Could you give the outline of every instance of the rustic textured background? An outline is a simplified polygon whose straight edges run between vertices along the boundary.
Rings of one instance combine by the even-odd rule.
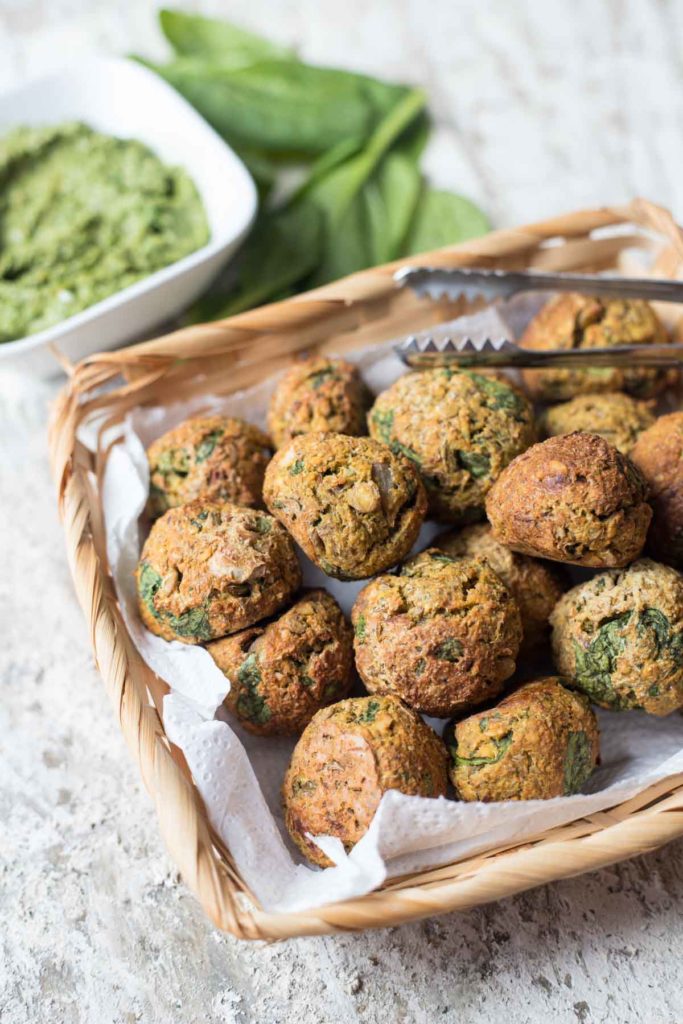
[[[211,929],[177,878],[160,844],[150,805],[124,747],[89,654],[87,636],[70,585],[45,459],[45,407],[56,386],[0,380],[0,681],[0,1021],[4,1024],[225,1022],[231,1024],[422,1022],[587,1022],[681,1024],[683,1005],[679,979],[683,940],[678,904],[683,893],[683,842],[636,861],[461,915],[363,936],[300,940],[276,946],[244,945]],[[200,5],[297,45],[306,57],[425,83],[440,126],[427,158],[436,182],[461,189],[484,205],[497,225],[507,225],[586,205],[644,194],[683,214],[683,89],[683,5],[675,0],[617,2],[398,0],[370,3],[353,0],[227,0]],[[0,0],[0,89],[74,60],[92,50],[161,52],[150,1]]]

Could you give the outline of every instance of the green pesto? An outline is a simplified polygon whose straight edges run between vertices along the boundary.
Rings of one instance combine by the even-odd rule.
[[[195,454],[196,462],[199,463],[206,461],[213,452],[218,442],[222,437],[224,433],[224,429],[218,428],[205,435],[201,441],[195,447]]]
[[[80,123],[66,123],[42,127],[20,126],[0,139],[0,342],[16,339],[51,326],[192,253],[208,242],[209,230],[205,212],[194,184],[184,170],[166,166],[141,142],[103,135]]]
[[[569,795],[578,792],[591,774],[593,767],[590,741],[584,730],[570,732],[564,762],[564,794]]]
[[[257,662],[256,655],[252,653],[244,660],[237,673],[237,681],[240,686],[241,690],[236,702],[236,709],[239,716],[257,724],[265,724],[271,717],[271,712],[264,698],[259,694],[258,689],[262,679],[261,672]]]

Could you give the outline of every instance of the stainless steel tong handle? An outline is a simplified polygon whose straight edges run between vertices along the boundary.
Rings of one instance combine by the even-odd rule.
[[[419,294],[427,294],[434,298],[444,295],[454,299],[462,295],[472,298],[479,296],[491,301],[497,298],[507,298],[524,291],[578,292],[601,297],[641,299],[650,301],[683,302],[683,281],[649,278],[630,278],[606,275],[563,273],[556,274],[536,271],[511,271],[470,268],[453,269],[405,266],[394,274],[394,279],[399,286],[407,285]]]

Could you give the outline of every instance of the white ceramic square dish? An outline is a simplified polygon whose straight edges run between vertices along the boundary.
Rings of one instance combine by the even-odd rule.
[[[257,193],[249,173],[234,152],[179,94],[148,69],[124,59],[95,57],[79,66],[34,82],[0,98],[0,135],[20,124],[47,124],[79,119],[98,131],[117,136],[135,138],[147,144],[165,163],[182,166],[193,179],[205,208],[211,233],[210,241],[201,249],[50,328],[16,341],[0,344],[0,373],[9,369],[47,376],[59,372],[58,364],[48,346],[53,344],[73,362],[91,353],[125,344],[177,315],[204,290],[244,239],[257,210]]]

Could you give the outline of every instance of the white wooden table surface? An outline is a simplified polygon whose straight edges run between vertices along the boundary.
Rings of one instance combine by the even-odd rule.
[[[683,1017],[680,977],[683,943],[679,906],[683,890],[683,841],[651,856],[457,916],[361,936],[299,940],[275,946],[247,945],[214,932],[179,882],[159,841],[152,810],[120,737],[89,653],[84,626],[70,584],[45,461],[44,406],[54,387],[0,387],[0,683],[0,1021],[4,1024],[118,1023],[249,1024],[384,1022],[587,1022],[679,1024]],[[584,206],[648,195],[683,216],[683,4],[674,0],[525,0],[296,0],[226,0],[200,6],[297,45],[305,57],[425,84],[439,128],[427,160],[436,183],[459,189],[484,205],[497,225],[509,225]],[[162,52],[150,0],[0,0],[0,90],[93,50]]]

